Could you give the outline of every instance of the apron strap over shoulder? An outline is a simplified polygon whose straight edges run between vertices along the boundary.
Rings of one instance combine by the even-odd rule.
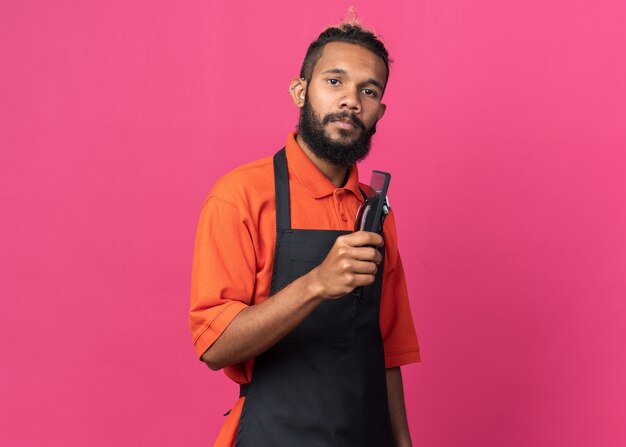
[[[275,192],[276,210],[276,226],[277,230],[291,230],[290,213],[290,200],[289,185],[288,170],[285,147],[284,147],[275,154],[273,159],[274,169]]]

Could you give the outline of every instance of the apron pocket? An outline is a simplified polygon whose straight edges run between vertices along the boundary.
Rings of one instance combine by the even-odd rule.
[[[288,334],[286,338],[298,340],[318,342],[354,342],[356,334],[356,321],[357,301],[353,295],[349,294],[337,299],[326,300],[321,304],[298,326]],[[317,263],[299,260],[291,260],[290,267],[290,282],[307,273],[319,264]]]

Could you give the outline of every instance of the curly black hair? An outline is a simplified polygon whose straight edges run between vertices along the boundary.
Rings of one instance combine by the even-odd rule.
[[[327,28],[308,47],[300,72],[300,77],[308,81],[311,79],[314,67],[320,58],[324,47],[327,43],[334,42],[344,42],[359,45],[371,51],[382,59],[386,68],[386,74],[385,85],[389,76],[389,65],[392,61],[385,46],[373,32],[362,27],[356,23],[347,23]]]

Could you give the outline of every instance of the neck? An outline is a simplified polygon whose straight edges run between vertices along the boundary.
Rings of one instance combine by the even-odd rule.
[[[315,154],[299,135],[296,135],[296,141],[307,156],[313,163],[335,187],[344,187],[346,180],[347,168],[335,166],[316,156]]]

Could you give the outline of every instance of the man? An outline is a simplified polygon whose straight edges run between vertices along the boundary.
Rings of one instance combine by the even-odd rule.
[[[229,413],[215,446],[411,446],[405,413],[400,365],[419,361],[419,349],[410,313],[403,269],[397,247],[393,212],[384,221],[383,236],[369,232],[352,232],[357,209],[364,199],[364,187],[359,184],[356,163],[367,155],[377,121],[383,117],[386,106],[381,102],[389,74],[387,50],[374,34],[352,23],[326,29],[308,49],[299,78],[293,79],[288,90],[296,106],[301,109],[298,132],[290,134],[285,148],[275,155],[235,169],[217,182],[204,205],[199,222],[192,275],[191,330],[198,355],[213,370],[224,368],[226,374],[241,386],[240,398]]]

